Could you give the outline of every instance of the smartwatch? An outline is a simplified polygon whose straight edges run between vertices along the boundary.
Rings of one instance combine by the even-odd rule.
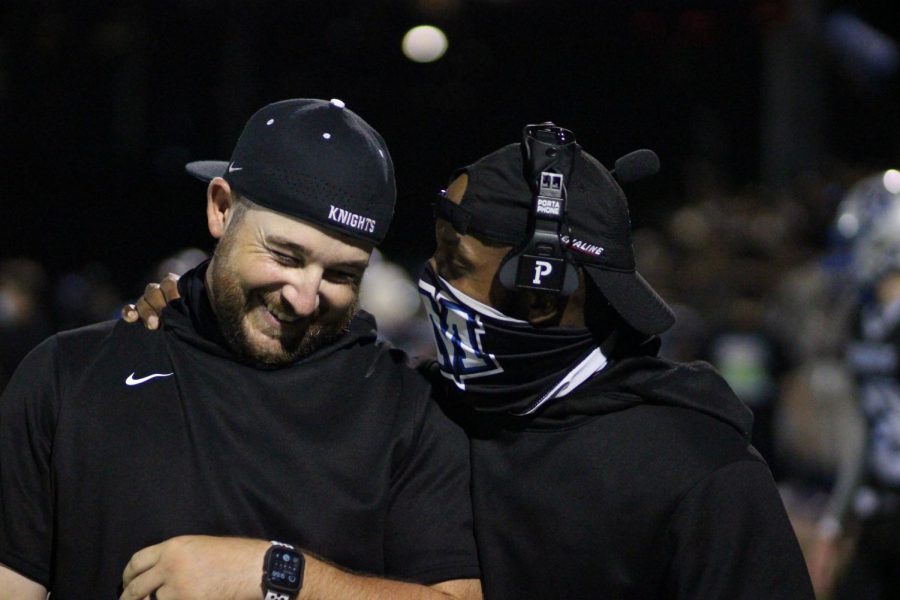
[[[293,600],[298,594],[302,587],[305,564],[304,555],[291,545],[275,541],[272,541],[270,546],[265,555],[263,568],[262,585],[264,593],[264,600]]]

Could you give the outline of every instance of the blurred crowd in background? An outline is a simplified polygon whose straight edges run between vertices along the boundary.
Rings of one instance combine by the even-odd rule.
[[[835,224],[839,205],[854,182],[870,172],[863,168],[841,167],[824,177],[806,176],[789,190],[773,194],[758,186],[731,193],[721,189],[712,173],[698,176],[689,195],[659,228],[636,228],[633,241],[640,271],[677,311],[677,324],[663,336],[662,355],[678,361],[705,360],[716,366],[755,415],[754,444],[769,462],[804,548],[814,545],[817,529],[847,445],[859,442],[862,425],[854,384],[843,357],[852,329],[850,319],[860,293],[852,280],[851,247],[838,232]],[[119,279],[98,261],[53,278],[40,263],[27,257],[1,257],[0,262],[0,390],[25,353],[51,333],[117,317],[123,305],[139,297],[143,288],[121,289],[112,282]],[[427,356],[434,351],[415,282],[417,274],[376,250],[361,286],[361,307],[377,316],[381,336],[415,356]],[[168,273],[181,274],[207,258],[206,250],[187,248],[172,252],[144,275],[145,283],[158,281]],[[415,263],[413,257],[403,256],[403,264]]]
[[[633,237],[641,273],[677,308],[678,324],[664,336],[663,354],[675,360],[706,360],[714,364],[757,416],[755,442],[780,480],[812,490],[826,489],[837,458],[835,440],[852,397],[841,371],[841,355],[846,335],[847,296],[855,292],[844,280],[848,260],[832,225],[836,209],[851,182],[867,172],[849,168],[832,178],[801,181],[792,192],[773,195],[752,187],[737,193],[723,193],[709,176],[660,228],[638,228]],[[120,289],[112,282],[118,279],[99,261],[84,265],[81,269],[51,278],[41,264],[27,257],[2,257],[0,269],[0,388],[28,350],[53,332],[118,317],[121,307],[141,294],[142,288]],[[416,356],[433,352],[415,283],[416,273],[376,251],[361,287],[361,307],[376,315],[382,336]],[[182,273],[206,258],[206,251],[188,247],[160,260],[157,268],[146,273],[145,282],[159,281],[167,272]]]

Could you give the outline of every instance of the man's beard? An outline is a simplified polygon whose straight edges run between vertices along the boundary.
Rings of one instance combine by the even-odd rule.
[[[221,331],[230,349],[245,361],[261,367],[278,367],[292,363],[311,354],[317,350],[334,342],[348,331],[350,322],[358,310],[357,298],[339,317],[329,323],[323,324],[317,311],[310,316],[302,319],[306,325],[293,328],[289,326],[283,331],[284,335],[272,339],[278,342],[278,348],[274,350],[255,346],[248,334],[245,318],[252,308],[252,299],[259,291],[245,291],[238,281],[231,266],[232,236],[226,234],[216,247],[210,273],[212,284],[211,299]]]

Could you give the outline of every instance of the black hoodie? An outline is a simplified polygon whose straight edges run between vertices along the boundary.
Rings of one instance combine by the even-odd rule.
[[[461,416],[470,431],[476,535],[486,598],[723,599],[812,599],[813,594],[801,552],[767,466],[749,442],[753,416],[712,368],[704,363],[676,364],[649,355],[619,360],[570,395],[556,400],[535,418],[497,418],[470,412]]]
[[[361,313],[339,341],[281,369],[262,370],[239,362],[223,343],[204,291],[203,267],[184,276],[179,287],[183,298],[164,309],[164,331],[154,332],[118,320],[52,336],[23,361],[0,400],[0,562],[53,590],[53,599],[116,599],[124,566],[135,551],[178,535],[195,534],[243,536],[291,542],[353,570],[429,583],[478,576],[471,522],[465,435],[439,412],[426,381],[405,365],[403,354],[376,342],[373,318]]]

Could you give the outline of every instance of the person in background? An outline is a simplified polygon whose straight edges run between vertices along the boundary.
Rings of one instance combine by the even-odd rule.
[[[818,535],[811,556],[811,571],[816,588],[822,597],[861,600],[886,600],[900,597],[900,171],[888,170],[868,176],[851,188],[838,210],[837,228],[850,242],[852,269],[859,300],[845,354],[846,363],[856,382],[856,403],[865,423],[862,443],[851,444],[841,440],[848,453],[837,475],[828,506],[819,524]],[[845,538],[856,536],[856,543],[848,562],[839,572],[838,564]]]
[[[50,320],[42,301],[48,282],[48,277],[43,267],[33,260],[26,258],[11,258],[0,261],[0,393],[17,366],[29,351],[52,332]]]

